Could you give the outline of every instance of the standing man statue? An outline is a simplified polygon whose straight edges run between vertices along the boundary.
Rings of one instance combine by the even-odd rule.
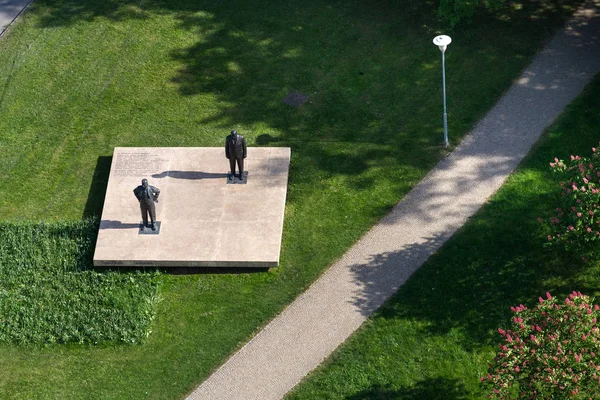
[[[230,162],[230,167],[231,173],[235,178],[235,165],[237,161],[239,172],[239,178],[243,181],[244,160],[247,156],[247,147],[245,139],[243,136],[238,134],[236,130],[232,130],[230,135],[226,136],[225,151],[226,157]]]
[[[155,222],[156,219],[155,202],[158,202],[158,197],[160,193],[159,189],[153,186],[149,185],[147,179],[142,179],[142,184],[134,189],[133,192],[139,202],[143,223],[141,230],[144,231],[148,224],[148,215],[149,213],[151,223],[150,227],[152,231],[156,231]]]

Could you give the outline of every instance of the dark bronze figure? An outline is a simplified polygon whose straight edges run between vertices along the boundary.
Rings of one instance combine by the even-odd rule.
[[[143,179],[140,186],[136,187],[133,192],[140,204],[140,208],[142,216],[143,225],[141,229],[142,231],[149,226],[154,231],[156,230],[155,223],[156,217],[155,202],[158,202],[158,198],[160,193],[159,189],[153,186],[149,185],[147,179]],[[148,225],[148,213],[150,216],[151,225]]]
[[[247,147],[245,139],[243,136],[238,134],[236,130],[232,130],[230,135],[226,136],[225,151],[226,157],[230,162],[230,167],[231,173],[235,178],[235,165],[237,161],[239,172],[239,178],[243,180],[244,164],[244,160],[247,156]]]

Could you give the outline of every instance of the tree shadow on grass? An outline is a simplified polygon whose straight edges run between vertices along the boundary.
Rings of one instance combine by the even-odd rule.
[[[85,0],[81,1],[71,0],[35,0],[31,6],[30,11],[39,15],[39,22],[42,27],[57,27],[66,26],[82,22],[91,22],[100,18],[107,18],[116,21],[123,21],[131,19],[142,19],[148,16],[147,11],[139,6],[145,2],[138,0],[107,0],[99,2],[92,0]]]
[[[463,383],[456,379],[436,378],[430,378],[416,383],[415,385],[407,388],[395,389],[385,386],[377,386],[364,390],[345,399],[347,400],[464,400],[470,398],[465,388]]]
[[[574,289],[589,293],[596,292],[598,281],[583,282],[578,278],[587,268],[594,267],[583,263],[576,256],[557,249],[544,247],[539,224],[532,215],[543,215],[543,204],[548,203],[548,195],[532,194],[517,199],[499,198],[490,203],[444,244],[446,237],[442,234],[405,247],[397,251],[375,255],[367,265],[354,265],[352,269],[359,289],[353,299],[353,304],[368,316],[399,287],[398,291],[375,314],[375,318],[401,318],[428,321],[428,331],[437,335],[443,335],[454,329],[459,329],[466,333],[463,345],[467,350],[493,344],[496,339],[493,333],[498,326],[507,326],[510,314],[510,307],[520,304],[531,306],[547,291],[560,295],[568,294]]]
[[[439,85],[439,54],[432,50],[430,38],[436,31],[437,20],[434,1],[416,2],[383,0],[369,3],[347,0],[334,4],[300,1],[286,2],[285,6],[256,1],[240,2],[228,0],[222,2],[194,1],[110,0],[105,2],[85,1],[38,0],[32,12],[39,14],[42,27],[63,26],[104,17],[113,20],[144,17],[150,14],[173,14],[183,29],[197,33],[198,41],[192,45],[173,50],[170,57],[181,65],[172,80],[183,97],[212,93],[220,104],[217,112],[196,122],[227,128],[242,125],[250,142],[272,127],[271,144],[290,145],[296,154],[297,163],[292,166],[312,164],[326,174],[356,177],[375,165],[391,170],[402,169],[429,170],[444,153],[440,145],[440,120],[431,117],[431,109],[439,110],[440,96],[434,93]],[[527,21],[527,12],[511,8],[510,15],[497,19],[488,17],[497,27],[508,28],[513,21]],[[469,124],[457,106],[450,121],[452,131],[464,134]],[[293,107],[281,102],[288,93],[298,91],[308,96],[309,101],[300,107]],[[538,18],[543,21],[558,13],[559,4],[546,2],[532,6],[545,10]],[[350,183],[351,189],[360,190],[372,188],[374,180],[365,178]],[[476,49],[485,65],[491,65],[496,52]],[[405,170],[391,176],[390,184],[401,181]],[[449,87],[465,86],[466,82],[451,82],[457,74],[449,76]],[[414,37],[407,50],[402,37]],[[483,38],[478,42],[485,44],[491,42]]]

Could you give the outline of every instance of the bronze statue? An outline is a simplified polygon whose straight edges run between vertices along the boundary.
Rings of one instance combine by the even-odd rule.
[[[149,213],[151,223],[150,227],[152,231],[156,231],[155,222],[156,219],[155,202],[158,202],[158,197],[160,193],[159,189],[153,186],[149,185],[147,179],[142,179],[142,184],[134,189],[133,192],[139,202],[141,211],[143,224],[141,228],[143,232],[148,225],[148,215]]]
[[[232,176],[235,177],[235,165],[237,161],[239,172],[239,178],[243,179],[244,164],[244,160],[247,156],[247,147],[245,139],[243,136],[238,134],[236,130],[232,130],[230,135],[226,136],[225,151],[226,157],[230,162],[230,168]]]

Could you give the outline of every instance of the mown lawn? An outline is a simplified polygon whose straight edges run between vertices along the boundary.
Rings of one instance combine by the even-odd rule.
[[[562,299],[575,290],[593,296],[600,295],[600,261],[596,259],[585,263],[575,254],[544,246],[547,233],[537,221],[538,217],[548,218],[560,204],[560,176],[552,173],[548,163],[555,158],[566,159],[572,154],[590,155],[600,140],[600,74],[546,133],[543,138],[498,193],[422,267],[407,282],[378,312],[321,367],[308,378],[287,398],[298,399],[486,399],[478,380],[487,370],[487,363],[492,360],[501,338],[497,331],[498,327],[508,328],[511,316],[510,307],[522,304],[533,308],[539,296],[549,292]]]
[[[180,398],[306,287],[406,193],[443,155],[441,117],[441,56],[430,40],[442,31],[432,2],[342,0],[328,3],[310,0],[281,2],[255,1],[92,1],[36,0],[15,26],[0,41],[0,218],[4,221],[77,220],[84,216],[100,215],[113,147],[120,146],[221,146],[228,131],[234,127],[247,137],[250,146],[290,146],[292,157],[280,267],[266,273],[230,274],[161,275],[159,306],[150,337],[141,345],[52,345],[45,347],[0,346],[0,398]],[[579,1],[557,3],[549,1],[514,3],[489,15],[480,15],[474,25],[447,32],[454,40],[446,56],[450,139],[454,144],[488,110]],[[280,102],[293,90],[309,95],[309,102],[296,109]]]

